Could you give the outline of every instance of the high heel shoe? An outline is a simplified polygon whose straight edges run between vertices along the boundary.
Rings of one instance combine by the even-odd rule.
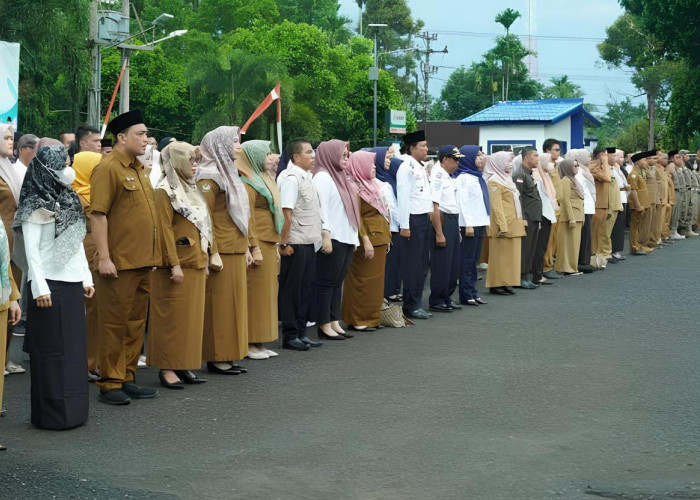
[[[319,339],[336,340],[345,340],[345,337],[340,334],[338,334],[334,336],[332,336],[326,333],[319,327],[317,330],[317,334]]]
[[[207,379],[197,377],[194,373],[188,370],[174,370],[175,374],[186,384],[202,384],[207,382]]]
[[[176,382],[171,383],[166,380],[163,374],[163,370],[159,370],[159,374],[158,374],[161,386],[168,389],[179,390],[184,389],[184,384],[181,379]]]

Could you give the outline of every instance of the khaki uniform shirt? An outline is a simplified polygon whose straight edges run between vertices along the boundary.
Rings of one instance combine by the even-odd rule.
[[[204,179],[197,182],[198,189],[204,198],[209,209],[213,227],[214,238],[217,244],[218,252],[222,254],[245,254],[249,246],[249,240],[240,230],[230,217],[226,204],[226,192],[222,190],[216,182],[210,179]],[[254,219],[251,215],[251,221]]]
[[[137,160],[129,157],[114,149],[110,154],[105,155],[93,171],[91,178],[91,201],[89,211],[106,215],[108,223],[108,246],[111,259],[117,270],[126,270],[162,266],[162,255],[157,226],[157,217],[152,186],[143,165]]]
[[[651,204],[647,187],[645,172],[636,165],[632,170],[628,177],[628,182],[632,190],[636,191],[639,202],[643,208],[650,208]]]

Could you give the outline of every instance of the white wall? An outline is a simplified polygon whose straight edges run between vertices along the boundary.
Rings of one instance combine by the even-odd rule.
[[[479,144],[487,154],[488,152],[488,141],[501,140],[535,140],[539,150],[544,140],[544,125],[532,124],[527,125],[481,125],[479,135]]]
[[[545,141],[548,138],[554,138],[560,141],[567,141],[567,150],[571,150],[571,118],[568,117],[555,124],[546,126],[544,128]],[[541,150],[542,144],[538,142],[538,149]]]

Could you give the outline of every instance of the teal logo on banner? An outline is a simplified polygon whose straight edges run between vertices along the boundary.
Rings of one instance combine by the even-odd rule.
[[[0,123],[6,123],[11,122],[16,131],[18,122],[18,109],[19,67],[20,45],[17,43],[12,43],[0,41]]]

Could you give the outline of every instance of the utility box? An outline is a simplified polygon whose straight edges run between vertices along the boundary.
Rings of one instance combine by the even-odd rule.
[[[98,26],[97,43],[105,45],[111,45],[119,42],[129,37],[129,17],[120,12],[103,10],[98,12]]]

